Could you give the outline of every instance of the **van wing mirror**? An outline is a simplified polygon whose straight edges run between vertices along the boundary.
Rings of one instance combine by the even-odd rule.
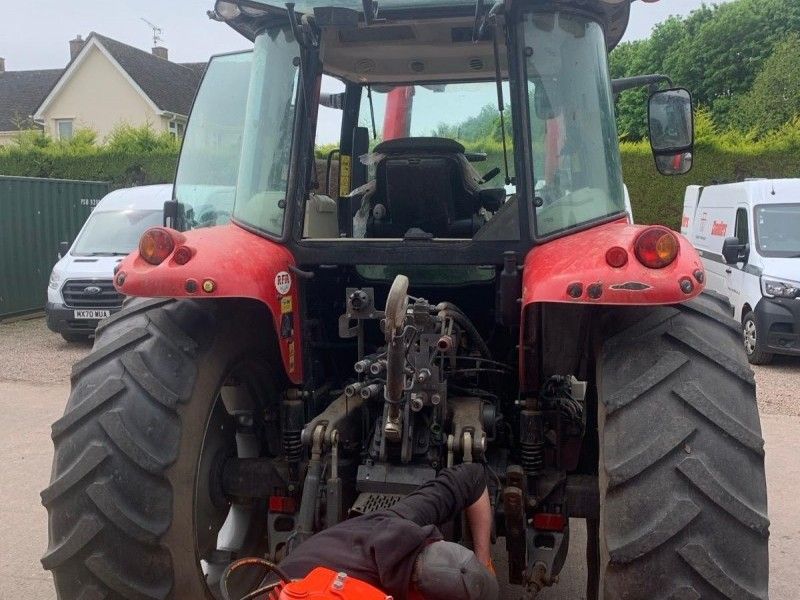
[[[692,100],[689,91],[680,87],[653,92],[650,96],[648,106],[648,122],[650,143],[658,171],[665,175],[674,175],[685,174],[691,169],[693,161],[694,131]]]
[[[69,242],[65,241],[60,241],[58,247],[58,258],[60,259],[67,255],[70,246]]]
[[[749,254],[749,245],[745,243],[741,243],[739,239],[735,237],[728,237],[723,241],[722,254],[724,259],[727,264],[732,264],[740,262],[746,262]]]

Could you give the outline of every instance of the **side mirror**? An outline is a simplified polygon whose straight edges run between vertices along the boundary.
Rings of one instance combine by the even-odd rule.
[[[742,244],[738,238],[734,237],[728,237],[723,241],[722,253],[723,257],[727,264],[732,264],[740,262],[746,262],[749,254],[749,244]]]
[[[67,255],[67,254],[69,250],[70,246],[69,242],[65,241],[61,241],[60,243],[59,241],[58,252],[58,258],[60,259]]]
[[[675,175],[688,173],[692,166],[692,155],[694,143],[694,126],[691,94],[681,87],[653,92],[649,99],[648,110],[649,137],[657,168],[662,175]]]

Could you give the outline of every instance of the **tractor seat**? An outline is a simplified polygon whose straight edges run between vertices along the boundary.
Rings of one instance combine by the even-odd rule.
[[[402,138],[384,142],[375,147],[374,152],[382,156],[376,166],[376,189],[371,202],[371,211],[367,224],[367,237],[404,237],[411,230],[418,230],[435,237],[471,237],[480,225],[474,217],[480,207],[479,188],[464,175],[464,147],[456,141],[443,138]]]

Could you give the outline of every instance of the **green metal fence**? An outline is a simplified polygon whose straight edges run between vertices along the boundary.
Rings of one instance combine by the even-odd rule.
[[[110,190],[109,183],[97,182],[0,176],[0,318],[44,308],[50,271],[57,260],[59,242],[73,240],[95,205]]]

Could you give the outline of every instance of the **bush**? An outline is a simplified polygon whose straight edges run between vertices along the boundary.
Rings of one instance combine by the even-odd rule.
[[[800,176],[800,119],[796,119],[771,134],[756,140],[752,135],[735,131],[716,133],[700,116],[697,121],[697,141],[693,168],[687,175],[667,177],[661,176],[657,171],[647,142],[623,143],[621,147],[624,179],[629,189],[635,222],[645,224],[662,224],[677,230],[680,225],[684,193],[687,186],[694,184],[703,185],[740,181],[746,178],[787,178]]]
[[[679,229],[685,187],[692,184],[708,185],[717,182],[740,181],[748,177],[786,178],[800,176],[800,117],[764,137],[757,138],[754,134],[730,130],[719,132],[708,112],[699,111],[695,118],[697,139],[693,170],[688,175],[665,177],[657,173],[647,141],[622,143],[621,148],[624,179],[629,189],[636,223],[662,224]],[[14,145],[0,148],[0,175],[10,175],[85,180],[109,181],[114,188],[157,183],[173,182],[178,156],[178,143],[157,134],[132,128],[123,128],[109,138],[104,145],[97,145],[92,133],[78,133],[68,142],[56,142],[37,132],[23,132]],[[487,161],[473,164],[481,175],[494,167],[503,168],[502,143],[493,137],[487,136],[483,139],[466,143],[468,152],[487,152]],[[317,157],[325,158],[333,145],[317,148]],[[502,185],[502,174],[492,181],[498,187]],[[509,140],[510,159],[512,148]]]
[[[167,133],[156,133],[151,126],[137,127],[123,125],[114,130],[103,144],[98,144],[96,133],[90,130],[77,130],[70,140],[54,140],[37,130],[22,131],[11,145],[0,148],[0,175],[104,181],[110,182],[113,188],[160,183],[171,183],[174,178],[180,143]]]
[[[160,152],[178,152],[181,143],[167,131],[157,132],[148,124],[141,127],[135,127],[128,125],[120,125],[113,130],[106,140],[104,146],[110,151],[130,154]]]

